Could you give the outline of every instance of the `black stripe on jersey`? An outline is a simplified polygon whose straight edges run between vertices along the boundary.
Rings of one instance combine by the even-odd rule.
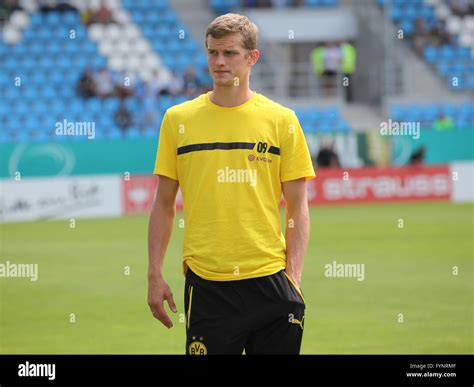
[[[180,147],[176,150],[178,155],[187,153],[195,151],[210,150],[215,150],[217,149],[222,150],[243,149],[247,149],[251,150],[255,147],[255,143],[239,142],[235,142],[225,143],[218,142],[214,143],[209,143],[193,144]]]
[[[210,150],[223,150],[242,149],[246,149],[250,150],[254,149],[256,143],[239,142],[235,142],[225,143],[218,142],[214,143],[210,143],[192,144],[180,147],[177,150],[177,154],[179,155],[195,151]],[[272,146],[269,147],[268,153],[280,155],[280,148]]]
[[[280,155],[280,148],[272,146],[271,145],[268,151],[268,153],[271,153],[276,155]]]

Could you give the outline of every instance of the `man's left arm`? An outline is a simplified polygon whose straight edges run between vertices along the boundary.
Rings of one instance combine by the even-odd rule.
[[[282,189],[286,202],[286,229],[285,233],[286,245],[286,272],[298,287],[300,287],[303,265],[309,239],[310,225],[310,221],[307,196],[306,182],[305,178],[282,182]]]

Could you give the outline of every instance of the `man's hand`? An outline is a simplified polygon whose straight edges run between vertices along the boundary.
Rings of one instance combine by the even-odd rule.
[[[160,321],[164,325],[168,328],[172,328],[173,324],[170,318],[165,309],[164,305],[164,301],[166,300],[171,310],[175,313],[177,312],[172,293],[170,288],[166,281],[160,276],[149,276],[148,281],[148,303],[154,317]]]
[[[165,176],[160,175],[158,183],[156,196],[151,211],[148,230],[148,255],[149,259],[148,274],[148,304],[155,318],[162,322],[166,327],[171,328],[173,325],[164,307],[165,299],[172,311],[176,314],[176,307],[174,303],[171,290],[162,275],[162,269],[166,250],[172,231],[175,214],[175,201],[179,186],[179,182]]]

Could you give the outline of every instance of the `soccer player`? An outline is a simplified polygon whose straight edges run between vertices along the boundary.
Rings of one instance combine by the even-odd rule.
[[[185,276],[186,354],[243,354],[291,354],[299,354],[304,326],[305,301],[300,286],[304,258],[309,236],[309,217],[306,187],[306,181],[316,176],[302,129],[294,112],[250,89],[249,80],[251,70],[260,57],[257,48],[257,27],[247,17],[236,14],[218,16],[208,27],[205,38],[209,70],[214,82],[213,90],[167,110],[162,122],[154,174],[160,178],[149,222],[148,304],[154,316],[170,329],[173,325],[164,305],[165,299],[173,313],[177,312],[171,289],[163,277],[163,263],[175,215],[175,199],[179,187],[182,193],[184,212],[183,272]],[[282,191],[286,202],[286,228],[284,237],[281,228],[279,205]]]

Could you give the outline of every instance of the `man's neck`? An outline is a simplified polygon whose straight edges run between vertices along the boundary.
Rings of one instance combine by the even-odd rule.
[[[239,87],[231,86],[233,87],[217,87],[215,86],[213,91],[211,91],[209,96],[212,102],[217,105],[224,107],[233,107],[241,105],[248,101],[254,94],[247,85],[245,88],[243,85]]]

